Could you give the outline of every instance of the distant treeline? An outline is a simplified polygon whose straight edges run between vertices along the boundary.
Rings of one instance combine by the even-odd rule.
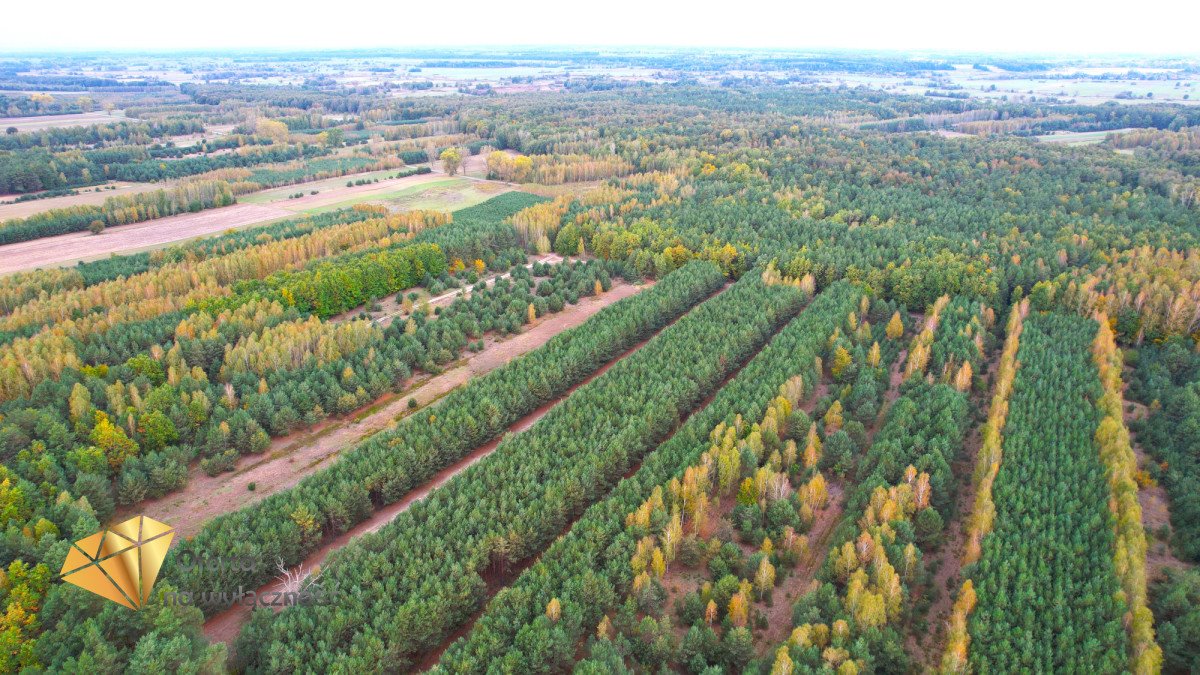
[[[204,132],[204,125],[199,119],[171,119],[163,121],[146,122],[123,120],[109,124],[45,129],[31,132],[0,135],[0,150],[23,150],[37,147],[46,148],[60,148],[70,146],[90,146],[105,145],[116,141],[147,140]]]

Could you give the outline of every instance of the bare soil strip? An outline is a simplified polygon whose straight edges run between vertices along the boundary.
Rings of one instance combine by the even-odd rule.
[[[481,446],[467,456],[437,473],[435,477],[400,500],[375,511],[371,517],[340,536],[329,540],[295,569],[310,571],[322,565],[332,552],[343,547],[356,537],[379,530],[416,502],[422,499],[472,465],[493,452],[502,440],[510,435],[529,429],[552,408],[579,388],[599,377],[617,363],[642,347],[656,335],[674,323],[674,321],[614,358],[579,383],[569,388],[562,396],[545,404],[511,425],[504,434]],[[204,625],[204,632],[209,641],[232,643],[251,614],[253,607],[235,605],[208,619]],[[536,558],[532,558],[525,565],[507,571],[502,580],[488,579],[488,598],[506,584],[510,576],[518,573]],[[284,590],[286,580],[276,579],[257,590],[259,595]],[[466,626],[473,624],[474,617]],[[613,295],[612,290],[604,296]],[[446,642],[442,649],[450,643]]]
[[[86,113],[74,113],[55,115],[16,117],[6,117],[0,118],[0,128],[14,127],[20,132],[31,132],[54,128],[107,124],[125,121],[138,121],[124,116],[124,111],[114,111],[110,113],[103,111],[94,111]]]
[[[422,381],[401,394],[389,394],[359,413],[343,419],[331,418],[308,433],[275,439],[265,453],[241,457],[234,473],[211,477],[194,468],[185,489],[120,511],[124,514],[137,512],[171,524],[182,537],[193,536],[212,518],[256,502],[278,491],[291,487],[346,449],[408,415],[408,399],[415,399],[421,408],[437,402],[447,393],[475,377],[481,376],[542,345],[558,333],[581,324],[603,308],[649,287],[620,283],[599,297],[588,297],[558,313],[543,318],[524,332],[504,340],[487,339],[483,350],[467,359],[464,364]],[[247,486],[253,483],[256,488],[251,492]]]
[[[293,215],[290,211],[273,205],[235,204],[231,206],[108,228],[100,235],[82,232],[43,238],[0,246],[0,275],[29,269],[59,266],[81,260],[99,258],[115,253],[144,250],[187,239],[226,231]]]
[[[1167,568],[1182,569],[1193,567],[1192,563],[1178,559],[1175,555],[1168,538],[1164,539],[1157,536],[1161,530],[1170,531],[1169,496],[1160,484],[1140,488],[1138,494],[1147,544],[1146,580],[1151,583],[1163,577],[1163,570]],[[1123,421],[1127,429],[1133,420],[1146,419],[1150,413],[1145,405],[1125,398],[1123,393]],[[1130,430],[1130,440],[1140,469],[1154,462],[1139,442],[1136,433]],[[1132,370],[1127,368],[1122,376],[1122,382],[1126,390],[1132,378]]]
[[[109,197],[131,195],[171,187],[169,182],[160,183],[114,182],[103,186],[95,187],[78,188],[79,194],[4,204],[0,204],[0,222],[17,218],[25,218],[48,210],[86,205],[101,205]],[[4,197],[4,201],[10,201],[10,197]],[[111,186],[116,189],[106,189]]]
[[[365,314],[381,326],[386,327],[396,320],[407,319],[409,315],[405,313],[400,303],[395,300],[405,294],[399,293],[379,301],[382,308],[382,314],[376,316],[369,312]],[[473,293],[474,285],[463,287],[427,299],[426,303],[431,307],[446,307],[453,303],[458,297],[469,298]],[[361,306],[330,318],[328,322],[333,323],[343,322],[364,315]],[[563,262],[564,258],[557,254],[543,254],[534,259],[534,261],[525,265],[527,269],[532,267],[534,263],[557,264]],[[480,280],[485,282],[490,289],[498,280],[511,278],[511,271],[500,274],[496,274]]]
[[[952,473],[958,480],[956,506],[951,522],[947,524],[942,545],[929,557],[925,567],[937,567],[928,587],[920,587],[915,590],[913,603],[928,592],[934,596],[932,602],[924,617],[928,628],[923,631],[914,630],[910,625],[906,646],[909,653],[926,671],[936,670],[945,646],[947,624],[953,604],[963,581],[960,577],[962,557],[967,535],[966,528],[974,506],[976,486],[972,476],[983,441],[982,431],[987,417],[975,425],[966,441],[964,449],[953,464]],[[992,385],[1002,350],[998,346],[986,363],[986,375]],[[977,396],[971,405],[977,409],[982,408],[985,414],[990,403],[992,386],[985,393]]]

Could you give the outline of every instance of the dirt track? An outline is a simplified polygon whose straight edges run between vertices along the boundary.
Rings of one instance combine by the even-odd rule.
[[[408,399],[415,398],[422,407],[432,403],[470,379],[484,374],[540,346],[560,332],[579,325],[602,308],[648,287],[619,284],[598,298],[586,298],[556,314],[545,317],[524,332],[503,341],[487,340],[485,348],[462,365],[429,379],[402,395],[386,397],[361,419],[331,419],[308,434],[276,439],[264,454],[242,457],[235,472],[212,477],[194,469],[186,487],[181,491],[138,505],[137,512],[171,524],[181,536],[192,536],[210,519],[260,500],[273,493],[292,486],[346,449],[368,436],[381,430],[406,413]],[[255,492],[248,489],[249,483],[255,483]]]
[[[469,455],[438,472],[434,478],[406,495],[400,500],[375,511],[370,518],[337,537],[328,541],[310,555],[300,569],[310,571],[324,564],[329,554],[347,545],[351,540],[364,534],[376,532],[410,507],[492,452],[508,434],[518,433],[531,427],[559,402],[580,387],[594,380],[631,353],[641,348],[650,339],[647,338],[614,358],[556,399],[545,404],[511,425],[505,433],[474,450]],[[235,605],[209,619],[204,623],[204,633],[210,642],[233,642],[250,615],[252,608]],[[581,307],[587,302],[599,309],[607,299],[615,302],[618,289],[624,290],[628,294],[636,293],[640,287],[622,285],[614,288],[599,299],[590,298],[576,306]],[[257,589],[258,595],[283,590],[285,585],[283,579],[277,579]],[[547,324],[543,323],[518,337],[529,335]],[[561,326],[554,334],[571,326]],[[544,343],[549,335],[538,343]]]
[[[231,206],[108,228],[100,235],[83,232],[56,236],[0,246],[0,275],[34,268],[58,266],[80,260],[102,257],[119,252],[131,252],[191,238],[216,233],[295,214],[273,205],[236,204]]]

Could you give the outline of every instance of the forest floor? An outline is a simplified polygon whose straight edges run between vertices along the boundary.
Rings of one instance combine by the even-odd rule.
[[[639,342],[614,358],[556,399],[548,402],[509,426],[505,433],[484,444],[459,461],[441,470],[430,481],[408,493],[400,500],[375,511],[372,516],[345,533],[329,540],[294,569],[298,571],[311,571],[322,565],[332,552],[345,546],[358,536],[378,531],[418,501],[424,498],[466,469],[493,452],[506,437],[529,429],[555,406],[579,388],[591,382],[606,372],[614,365],[638,350],[652,339],[653,335]],[[224,642],[232,644],[251,613],[252,607],[235,605],[208,619],[204,625],[204,632],[210,642]],[[488,582],[488,598],[536,560],[536,555]],[[455,639],[472,626],[479,613],[445,641],[441,648],[435,651],[437,656]],[[258,589],[259,594],[274,592],[285,588],[285,579],[279,578]],[[656,332],[655,336],[674,322]],[[432,649],[427,658],[435,653]],[[612,295],[611,291],[603,297]]]
[[[386,395],[361,411],[342,418],[329,418],[308,432],[276,439],[264,453],[241,457],[233,474],[223,474],[213,477],[194,468],[184,489],[121,511],[117,520],[135,511],[170,524],[183,536],[193,536],[208,521],[217,516],[246,506],[293,485],[363,439],[393,424],[411,412],[407,406],[410,399],[417,400],[419,409],[435,403],[452,390],[544,344],[555,335],[581,324],[600,310],[649,286],[618,283],[600,297],[588,297],[558,313],[543,317],[523,332],[505,339],[486,338],[484,349],[466,359],[464,363],[435,376],[416,380],[403,393]]]
[[[972,479],[978,454],[983,442],[983,428],[986,423],[986,418],[974,426],[967,437],[964,448],[952,465],[952,474],[958,480],[955,509],[944,531],[943,543],[925,562],[926,568],[935,570],[929,584],[915,591],[914,603],[927,593],[932,595],[931,603],[923,617],[926,626],[924,630],[910,630],[905,646],[918,665],[927,672],[935,670],[940,661],[946,637],[945,630],[961,580],[962,553],[966,543],[968,519],[973,510],[976,488]],[[971,405],[987,412],[1002,349],[998,345],[986,363],[985,376],[989,384],[985,392],[977,395]]]
[[[397,297],[408,296],[407,291],[391,295],[379,301],[381,308],[380,312],[367,312],[361,306],[330,318],[329,323],[337,323],[363,316],[386,328],[395,320],[407,319],[409,315],[404,312],[401,302],[397,302]],[[417,302],[425,301],[431,307],[445,307],[451,305],[459,297],[469,298],[473,291],[474,283],[431,297],[422,289],[412,289],[422,297]],[[530,268],[536,263],[557,264],[563,262],[564,258],[557,254],[545,254],[537,256],[532,262],[526,264],[525,268]],[[491,275],[481,280],[486,281],[489,288],[495,285],[496,281],[511,277],[511,272]]]
[[[1170,520],[1169,499],[1162,485],[1156,484],[1139,488],[1138,495],[1147,542],[1146,581],[1152,583],[1161,577],[1165,568],[1189,568],[1193,565],[1176,557],[1170,543]],[[1123,419],[1127,428],[1132,421],[1144,419],[1150,414],[1145,405],[1125,398],[1123,392]],[[1138,441],[1136,433],[1130,430],[1130,439],[1140,469],[1154,462]],[[1123,386],[1127,388],[1127,384],[1132,378],[1131,370],[1127,368],[1122,377]]]

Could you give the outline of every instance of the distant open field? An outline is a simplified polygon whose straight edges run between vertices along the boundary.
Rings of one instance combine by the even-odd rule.
[[[0,205],[0,222],[16,218],[24,218],[53,209],[85,205],[100,205],[109,197],[120,195],[130,195],[170,186],[165,183],[154,184],[150,183],[137,183],[115,182],[116,189],[90,188],[79,188],[80,194],[27,201]]]
[[[259,203],[287,202],[290,194],[304,193],[305,198],[298,200],[289,200],[294,203],[310,197],[329,197],[335,195],[345,196],[368,191],[387,185],[393,188],[397,184],[409,184],[416,176],[399,179],[386,179],[402,169],[389,169],[352,174],[262,190],[239,197],[239,202],[250,203]],[[347,187],[346,183],[361,179],[369,180],[380,179],[378,184]],[[315,196],[308,193],[316,189],[320,194]],[[282,206],[289,207],[287,203]]]
[[[189,239],[266,223],[286,217],[330,211],[362,203],[382,203],[395,210],[423,209],[453,211],[478,204],[511,188],[506,184],[433,173],[408,177],[346,188],[346,177],[317,182],[341,183],[336,187],[297,199],[287,199],[288,188],[274,199],[254,199],[264,193],[243,197],[239,203],[232,206],[111,228],[98,236],[86,232],[69,234],[0,246],[0,275],[40,267],[61,266],[114,254],[154,249]],[[290,186],[290,193],[298,192],[312,184]],[[61,198],[79,200],[90,194]]]
[[[248,204],[275,204],[290,211],[301,212],[314,207],[332,204],[376,191],[388,190],[434,179],[427,176],[413,176],[387,181],[386,176],[395,174],[397,169],[354,174],[269,189],[240,196],[237,202]],[[109,196],[128,195],[171,187],[172,180],[159,183],[136,183],[114,182],[116,190],[80,188],[80,194],[6,204],[0,204],[0,222],[16,218],[24,218],[53,209],[84,205],[101,205]],[[380,178],[380,183],[346,188],[346,181]],[[300,192],[305,194],[305,199],[291,200],[288,196]],[[321,194],[315,196],[308,194],[315,189]],[[0,198],[8,200],[17,195],[8,195]]]
[[[1097,144],[1103,142],[1109,134],[1118,133],[1129,131],[1129,129],[1121,129],[1110,131],[1072,132],[1054,133],[1034,137],[1041,142],[1062,144],[1069,145],[1084,145]]]
[[[29,132],[52,128],[79,126],[85,126],[115,122],[126,119],[123,111],[113,111],[111,114],[103,111],[95,111],[87,113],[24,117],[8,117],[0,118],[0,128],[5,129],[12,127],[17,128],[19,132]]]
[[[60,266],[67,263],[101,257],[114,253],[144,250],[195,237],[212,234],[292,215],[290,211],[275,206],[250,204],[236,204],[227,207],[157,219],[108,229],[102,235],[93,235],[87,232],[75,233],[0,246],[0,275],[40,267]]]
[[[279,204],[284,207],[309,213],[321,213],[362,203],[383,203],[395,210],[429,209],[450,211],[472,206],[511,188],[504,184],[457,177],[447,177],[443,174],[426,174],[405,179],[403,184],[398,181],[357,188],[343,188],[346,193],[310,196]]]
[[[997,72],[985,72],[959,67],[952,71],[938,71],[937,80],[922,76],[863,73],[838,73],[818,76],[822,84],[844,84],[850,86],[865,86],[900,94],[922,95],[929,91],[948,91],[965,93],[975,98],[1023,101],[1035,97],[1039,100],[1052,97],[1081,104],[1096,105],[1111,102],[1126,104],[1157,102],[1193,105],[1200,103],[1200,77],[1182,74],[1179,79],[1159,80],[1118,79],[1094,80],[1081,76],[1077,79],[1069,76],[1063,79],[1044,76]]]

